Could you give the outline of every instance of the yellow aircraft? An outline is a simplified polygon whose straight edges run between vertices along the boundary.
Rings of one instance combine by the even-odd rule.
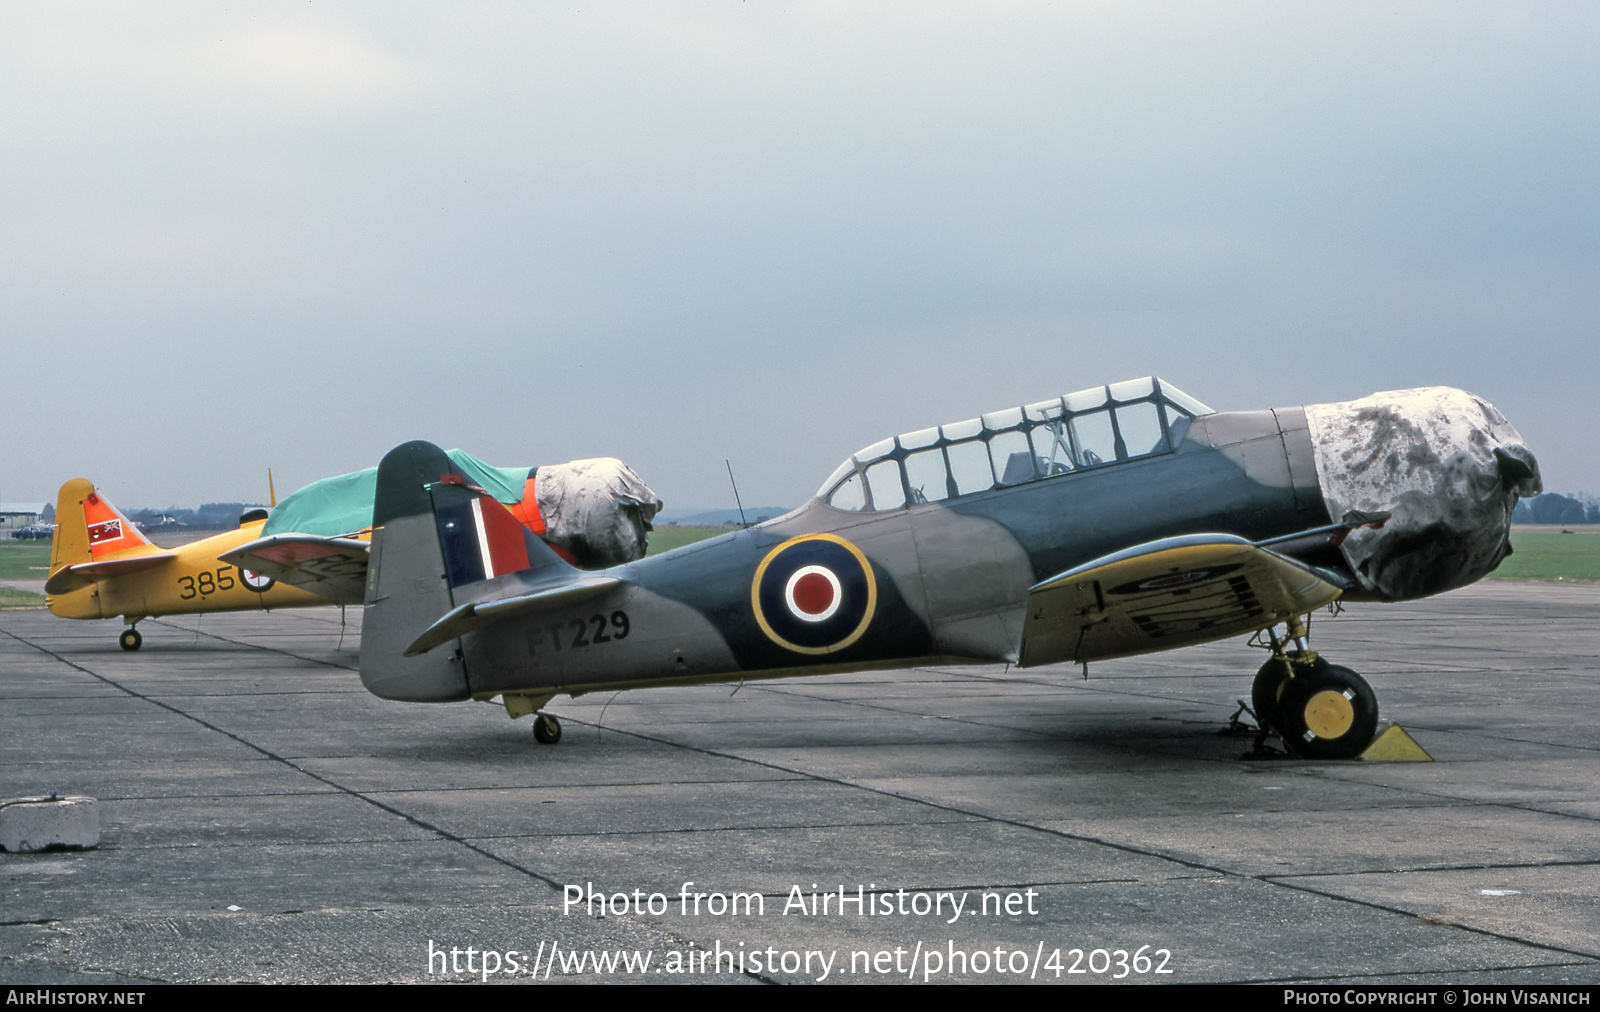
[[[237,529],[167,551],[153,544],[85,478],[72,479],[60,488],[46,594],[48,608],[57,616],[76,619],[125,618],[120,643],[124,650],[138,650],[143,640],[136,623],[159,615],[361,603],[365,593],[376,468],[312,482],[273,509],[245,512]],[[594,570],[643,558],[651,520],[663,504],[632,470],[616,458],[594,458],[532,468],[493,468],[456,449],[450,461],[467,486],[491,485],[510,514],[574,567]]]
[[[265,510],[253,510],[241,517],[240,528],[169,550],[155,546],[86,479],[76,478],[65,483],[59,491],[49,574],[45,587],[50,612],[65,618],[94,619],[122,616],[127,626],[118,640],[124,650],[138,650],[143,640],[135,625],[144,618],[168,614],[265,609],[327,604],[326,598],[218,561],[218,555],[257,539],[268,516]]]

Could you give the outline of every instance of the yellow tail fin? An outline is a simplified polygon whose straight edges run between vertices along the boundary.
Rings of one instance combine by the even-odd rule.
[[[56,512],[56,523],[49,570],[52,575],[62,567],[119,556],[130,550],[153,547],[150,541],[111,503],[98,495],[92,483],[83,478],[74,478],[65,483],[59,491]]]

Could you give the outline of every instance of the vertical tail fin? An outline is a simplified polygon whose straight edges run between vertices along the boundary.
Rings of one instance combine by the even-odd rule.
[[[56,528],[52,541],[52,550],[49,570],[52,574],[64,567],[117,556],[133,549],[146,549],[155,547],[116,507],[97,493],[93,484],[85,479],[73,478],[59,489],[56,511]]]
[[[392,449],[378,467],[359,665],[362,682],[373,694],[389,699],[442,702],[469,698],[470,694],[460,652],[442,650],[409,659],[402,654],[408,644],[453,605],[428,485],[454,470],[447,456],[435,445],[415,440]]]
[[[467,670],[458,650],[437,650],[409,658],[403,652],[429,627],[458,604],[494,595],[503,585],[494,581],[501,577],[536,578],[548,572],[565,578],[573,571],[490,495],[469,482],[442,449],[430,443],[415,440],[392,449],[378,467],[373,514],[374,529],[368,572],[360,659],[361,677],[368,690],[384,698],[418,701],[447,701],[467,698],[471,693]]]

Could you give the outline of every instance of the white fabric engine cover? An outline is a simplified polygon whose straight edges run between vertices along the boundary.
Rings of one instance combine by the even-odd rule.
[[[602,457],[538,467],[534,477],[537,504],[547,526],[546,539],[571,552],[587,568],[617,565],[644,557],[649,524],[664,504],[629,466],[617,458]]]
[[[1386,599],[1410,599],[1469,584],[1493,569],[1509,551],[1510,515],[1518,496],[1537,495],[1542,489],[1536,459],[1508,420],[1490,404],[1466,392],[1444,386],[1379,393],[1356,401],[1305,407],[1319,480],[1331,517],[1337,521],[1349,510],[1392,512],[1392,518],[1380,529],[1358,528],[1342,543],[1345,556],[1365,592]],[[1526,467],[1531,476],[1509,477],[1494,453],[1497,448]]]

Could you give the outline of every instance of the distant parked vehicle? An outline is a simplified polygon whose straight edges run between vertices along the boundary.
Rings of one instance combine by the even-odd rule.
[[[53,535],[54,527],[47,525],[36,525],[18,529],[12,533],[13,540],[50,540]]]

